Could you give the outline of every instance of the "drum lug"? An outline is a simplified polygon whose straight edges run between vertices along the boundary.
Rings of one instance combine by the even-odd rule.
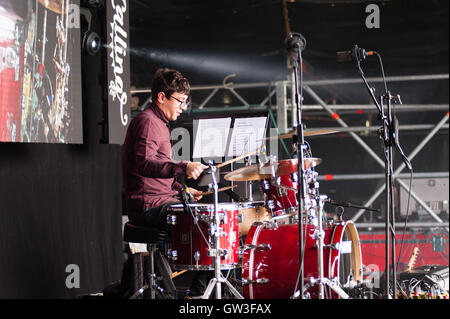
[[[265,284],[269,282],[269,279],[265,278],[259,278],[255,280],[251,280],[247,279],[243,278],[245,279],[242,279],[242,283],[243,285],[252,284]]]
[[[174,225],[176,225],[177,216],[176,215],[168,214],[166,218],[167,224]]]
[[[225,224],[227,223],[227,217],[226,213],[219,213],[219,217],[221,221]]]
[[[193,256],[196,262],[196,267],[198,267],[200,258],[200,253],[201,252],[197,251],[193,254],[195,255]]]
[[[167,251],[168,257],[169,260],[173,261],[177,260],[177,250],[168,249]]]
[[[260,244],[258,245],[246,244],[244,250],[250,250],[255,249],[257,251],[268,251],[272,249],[271,245],[269,244]]]
[[[227,233],[223,231],[223,229],[219,227],[216,231],[215,235],[220,237],[225,236],[227,236]]]
[[[279,196],[287,196],[288,192],[287,194],[287,189],[280,186],[277,188],[277,192]]]

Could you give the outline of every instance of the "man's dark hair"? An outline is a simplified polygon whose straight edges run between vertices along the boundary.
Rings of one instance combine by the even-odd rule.
[[[178,71],[173,69],[163,68],[159,68],[155,73],[151,86],[152,101],[156,101],[159,92],[164,92],[167,97],[175,92],[184,94],[189,95],[190,91],[190,86],[188,80]]]

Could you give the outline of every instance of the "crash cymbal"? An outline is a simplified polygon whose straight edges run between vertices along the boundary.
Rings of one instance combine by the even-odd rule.
[[[238,186],[236,185],[231,185],[233,186],[221,187],[223,188],[218,188],[218,192],[219,192],[235,188],[236,187]],[[205,191],[207,192],[202,192],[201,196],[213,194],[215,192],[211,191]]]
[[[333,130],[329,129],[331,130],[305,130],[304,133],[304,137],[315,136],[322,135],[331,134],[339,132],[338,130]],[[295,130],[290,131],[290,132],[276,136],[268,137],[263,140],[283,139],[290,138],[291,138],[298,133],[297,132],[296,130]]]
[[[281,160],[276,162],[271,165],[268,163],[265,164],[260,168],[258,163],[253,165],[240,168],[225,175],[223,179],[230,181],[249,181],[267,179],[272,177],[272,170],[275,177],[291,174],[297,171],[298,164],[298,159],[289,159],[287,160]],[[304,158],[304,170],[318,165],[322,162],[322,158]]]

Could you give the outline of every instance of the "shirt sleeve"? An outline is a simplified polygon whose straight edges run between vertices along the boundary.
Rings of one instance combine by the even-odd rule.
[[[173,161],[167,155],[167,158],[162,158],[158,151],[161,142],[156,138],[162,134],[158,129],[153,126],[150,119],[143,116],[136,124],[134,150],[138,172],[142,176],[154,178],[171,178],[181,176],[186,174],[187,161]]]

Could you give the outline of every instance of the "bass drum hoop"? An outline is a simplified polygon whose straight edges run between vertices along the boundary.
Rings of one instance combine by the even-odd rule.
[[[351,241],[352,245],[350,260],[350,264],[352,271],[352,276],[354,281],[358,281],[362,280],[363,276],[361,248],[359,236],[358,232],[355,225],[352,221],[347,221],[342,225],[334,227],[331,238],[332,239],[331,243],[336,244],[341,243],[345,241],[344,235],[346,235],[346,241]],[[340,274],[341,266],[341,254],[342,246],[340,246],[339,249],[330,248],[329,261],[328,267],[330,276],[330,279],[337,277],[340,283],[341,278],[339,278]],[[335,258],[339,259],[338,260],[336,269],[336,267]]]

